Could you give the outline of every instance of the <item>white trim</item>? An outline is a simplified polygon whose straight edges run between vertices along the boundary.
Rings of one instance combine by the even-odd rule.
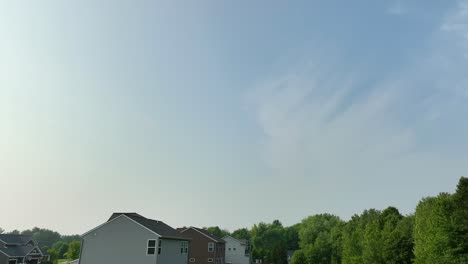
[[[83,237],[93,232],[107,224],[110,223],[115,220],[123,216],[128,219],[140,226],[154,234],[156,234],[159,238],[163,237],[161,235],[148,228],[143,225],[132,219],[126,215],[124,214],[122,214],[118,216],[111,220],[106,222],[91,230],[82,235],[82,237]]]
[[[180,241],[181,243],[181,252],[182,250],[181,254],[186,255],[188,255],[189,251],[189,241]]]
[[[156,250],[158,247],[158,242],[159,244],[158,240],[160,239],[148,239],[147,242],[146,255],[149,256],[157,255],[157,250]],[[154,247],[150,247],[149,244],[150,241],[155,241],[155,243]],[[148,254],[148,250],[151,249],[149,248],[154,249],[154,253],[152,254]]]
[[[115,217],[115,218],[100,225],[81,235],[81,237],[83,237],[91,233],[105,225],[115,220],[116,219],[120,218],[123,214],[122,214],[117,217]]]
[[[229,237],[237,241],[241,244],[243,243],[238,239],[230,235],[227,235],[225,236],[221,239],[225,240],[225,238]]]
[[[208,242],[208,252],[210,253],[215,252],[215,243],[213,242]],[[210,250],[210,244],[214,245],[213,246],[211,249],[213,250],[211,252]]]
[[[43,257],[45,255],[43,253],[38,246],[36,246],[30,250],[25,256],[29,255],[34,249],[38,249],[38,250]]]
[[[4,254],[4,255],[8,257],[13,257],[11,256],[10,256],[6,253],[4,251],[3,252],[1,248],[0,251],[0,252]]]
[[[190,229],[192,229],[205,236],[209,238],[217,243],[222,243],[211,237],[198,230],[198,229],[194,227],[190,227],[180,232],[182,233]]]

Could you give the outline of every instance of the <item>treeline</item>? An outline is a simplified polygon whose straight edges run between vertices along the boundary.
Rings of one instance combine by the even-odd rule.
[[[461,177],[455,194],[442,193],[436,197],[430,197],[422,199],[417,206],[414,214],[408,215],[403,215],[394,207],[389,207],[383,210],[368,209],[359,215],[355,215],[348,221],[344,221],[337,216],[329,214],[314,215],[291,227],[284,227],[277,219],[271,223],[261,223],[254,225],[251,229],[243,228],[235,231],[231,234],[238,239],[245,238],[251,241],[253,259],[262,259],[264,263],[279,264],[287,263],[286,251],[295,249],[292,264],[405,264],[409,263],[422,264],[468,264],[468,178]],[[209,227],[209,231],[218,236],[223,236],[229,232],[218,227]]]
[[[45,254],[50,254],[51,262],[54,263],[59,259],[69,259],[71,260],[76,259],[79,257],[81,240],[79,235],[62,235],[57,232],[47,229],[46,229],[36,227],[29,230],[25,230],[20,232],[19,230],[14,230],[10,232],[7,232],[7,234],[12,234],[30,236],[37,242],[40,247],[41,251]],[[4,232],[4,230],[0,228],[0,233]]]
[[[251,244],[251,252],[253,259],[262,259],[263,263],[276,264],[287,264],[287,250],[295,250],[292,260],[292,264],[405,264],[413,263],[418,264],[468,264],[468,178],[462,177],[454,194],[442,193],[435,197],[430,197],[422,199],[417,206],[414,214],[408,215],[403,215],[394,207],[389,207],[383,210],[370,209],[365,211],[361,214],[352,216],[349,221],[345,221],[334,215],[328,214],[321,214],[308,217],[298,224],[288,227],[283,226],[280,221],[276,220],[271,223],[262,223],[256,224],[251,228],[241,228],[231,233],[218,227],[205,227],[208,231],[219,237],[229,234],[239,239],[248,239]],[[80,240],[79,236],[62,236],[58,233],[47,229],[36,228],[20,232],[16,230],[10,233],[29,235],[38,242],[42,250],[48,252],[54,260],[63,258],[74,259],[79,257]]]

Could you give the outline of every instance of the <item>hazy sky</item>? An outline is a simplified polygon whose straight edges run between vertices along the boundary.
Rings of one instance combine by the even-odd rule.
[[[242,1],[141,1],[91,0],[69,1],[0,1],[0,215],[0,227],[8,230],[45,227],[67,234],[82,233],[103,222],[115,211],[134,211],[151,218],[162,220],[174,227],[185,225],[202,226],[218,225],[230,229],[248,227],[257,222],[278,219],[290,226],[311,214],[329,212],[346,218],[367,208],[398,207],[404,213],[412,213],[420,197],[454,191],[459,177],[468,173],[468,1],[405,1],[401,0],[333,1]]]

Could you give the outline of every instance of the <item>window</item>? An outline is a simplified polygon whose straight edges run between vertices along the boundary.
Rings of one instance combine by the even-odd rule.
[[[162,246],[162,242],[163,241],[159,240],[158,247],[158,254],[161,254]]]
[[[191,263],[195,262],[195,258],[191,258],[190,257],[189,262],[193,262]]]
[[[9,260],[8,264],[16,264],[17,262],[17,260],[15,259],[11,260]]]
[[[208,252],[214,252],[214,243],[213,242],[209,242],[208,245]]]
[[[208,262],[213,262],[213,258],[208,258]]]
[[[156,240],[148,240],[147,249],[147,255],[153,255],[155,254],[156,246]]]
[[[228,248],[229,251],[231,251],[231,248]]]
[[[234,251],[236,251],[236,248],[233,248]]]
[[[182,241],[181,244],[181,254],[187,254],[188,252],[188,241]]]

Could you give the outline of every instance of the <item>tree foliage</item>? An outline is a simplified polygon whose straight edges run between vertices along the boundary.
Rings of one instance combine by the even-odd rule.
[[[57,241],[59,242],[55,242],[52,246],[52,249],[57,251],[58,253],[59,258],[65,258],[65,254],[67,253],[69,246],[69,244],[63,241]]]
[[[66,255],[67,258],[73,260],[78,259],[80,254],[80,248],[81,246],[80,241],[74,241],[70,243]]]
[[[204,227],[203,229],[207,230],[207,231],[216,236],[220,238],[222,238],[227,235],[229,235],[229,231],[219,228],[221,227],[215,226],[213,227]]]
[[[248,229],[246,228],[241,228],[232,232],[232,236],[237,239],[245,239],[249,240],[250,238],[250,233]]]
[[[415,264],[438,263],[445,263],[449,264],[454,263],[468,263],[468,179],[463,176],[460,180],[455,194],[442,193],[436,197],[431,197],[423,199],[419,204],[416,209],[414,232],[415,248]]]
[[[253,259],[260,259],[269,264],[287,264],[286,254],[288,250],[296,250],[290,263],[295,264],[316,264],[327,263],[336,264],[340,263],[347,264],[463,264],[468,263],[468,178],[462,177],[457,186],[456,192],[452,194],[442,193],[435,197],[428,197],[421,200],[417,206],[414,215],[402,215],[396,207],[389,207],[381,211],[374,209],[367,210],[353,216],[346,222],[331,214],[321,214],[308,217],[300,223],[290,226],[285,226],[278,220],[268,223],[261,222],[254,225],[251,229],[241,228],[234,231],[231,235],[238,239],[248,239],[251,245]],[[39,244],[43,250],[51,255],[52,261],[64,257],[71,259],[79,258],[80,248],[80,236],[62,236],[58,233],[50,230],[36,227],[30,230],[23,231],[13,230],[9,234],[20,234],[32,236]],[[230,233],[217,226],[204,228],[218,237],[223,237]],[[0,233],[5,232],[0,227]]]
[[[312,216],[303,220],[299,230],[299,245],[307,261],[306,263],[322,264],[329,263],[341,263],[341,232],[344,222],[339,217],[328,214],[317,215]]]

